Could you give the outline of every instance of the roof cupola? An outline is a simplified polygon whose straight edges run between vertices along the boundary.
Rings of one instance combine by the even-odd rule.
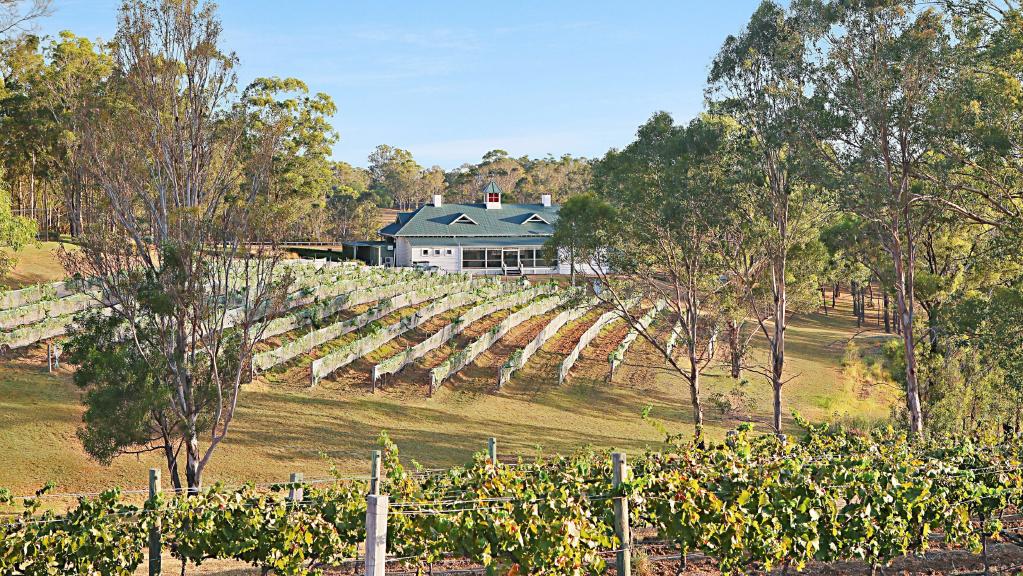
[[[503,192],[501,188],[497,185],[495,181],[491,180],[483,189],[483,198],[486,209],[501,209],[501,199]]]

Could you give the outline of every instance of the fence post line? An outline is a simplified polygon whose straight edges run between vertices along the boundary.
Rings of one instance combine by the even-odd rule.
[[[492,464],[496,465],[498,463],[497,456],[497,441],[495,437],[490,437],[488,440],[488,456],[492,463]]]
[[[290,485],[289,490],[288,500],[292,502],[301,502],[304,497],[304,491],[302,486],[300,485],[305,477],[302,472],[294,472],[290,474],[289,481]]]
[[[370,494],[367,498],[365,555],[365,576],[385,576],[386,558],[386,550],[387,520],[389,497],[385,495]]]
[[[629,522],[629,512],[628,501],[626,497],[615,497],[614,501],[615,531],[620,543],[619,549],[616,554],[616,568],[618,576],[631,576],[631,536]],[[613,485],[616,490],[625,480],[627,473],[627,466],[626,453],[613,453],[612,457],[613,469]]]
[[[161,525],[158,513],[154,515],[149,531],[148,556],[149,554],[149,576],[159,576],[162,570],[161,531]],[[161,491],[161,473],[159,468],[151,468],[149,471],[149,499],[151,502],[156,500]]]
[[[381,462],[382,454],[380,450],[373,450],[371,458],[370,485],[369,490],[369,495],[379,495],[380,491],[380,484]]]

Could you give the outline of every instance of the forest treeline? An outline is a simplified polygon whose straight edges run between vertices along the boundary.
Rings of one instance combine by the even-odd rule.
[[[332,147],[341,136],[330,120],[338,109],[330,95],[313,91],[300,78],[257,78],[242,89],[242,105],[250,116],[247,129],[253,138],[270,131],[281,135],[279,144],[273,152],[273,178],[264,195],[288,208],[289,240],[373,239],[380,224],[376,208],[411,209],[429,200],[433,194],[444,194],[453,201],[478,201],[482,183],[495,179],[510,196],[518,200],[539,199],[540,190],[560,198],[585,190],[589,183],[589,160],[568,155],[542,158],[513,157],[503,150],[491,150],[476,164],[467,163],[451,170],[420,165],[407,149],[380,144],[368,157],[366,169],[332,159]],[[108,209],[101,185],[90,172],[89,152],[82,144],[88,118],[126,104],[110,86],[118,81],[119,65],[112,42],[95,41],[65,30],[55,37],[20,32],[12,7],[0,47],[0,210],[28,219],[29,230],[51,238],[63,233],[77,238]],[[45,14],[47,3],[37,2],[41,14]],[[5,0],[2,4],[13,6],[20,3]],[[13,244],[10,233],[3,244]]]
[[[788,363],[786,328],[793,314],[832,307],[837,292],[851,290],[858,327],[864,325],[868,298],[882,308],[884,330],[893,335],[880,347],[888,369],[901,385],[906,401],[892,416],[914,433],[1019,432],[1023,400],[1023,273],[1020,267],[1023,194],[1023,14],[1013,1],[796,0],[786,5],[762,2],[743,29],[725,39],[709,67],[705,110],[699,117],[678,125],[668,113],[657,113],[639,129],[633,143],[594,162],[591,191],[565,201],[553,243],[578,261],[591,262],[623,316],[660,350],[689,388],[697,436],[703,423],[702,374],[724,355],[736,379],[746,370],[769,382],[774,391],[773,428],[783,431],[785,384],[800,375]],[[625,305],[638,289],[646,299],[665,299],[679,320],[667,334],[647,331]],[[767,354],[749,354],[752,339],[761,342]]]

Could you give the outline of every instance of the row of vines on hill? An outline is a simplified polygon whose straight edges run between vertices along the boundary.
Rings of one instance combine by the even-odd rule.
[[[424,307],[402,316],[398,322],[386,326],[380,325],[370,325],[373,329],[354,341],[312,362],[310,372],[313,385],[321,379],[382,346],[391,340],[406,332],[413,330],[431,318],[477,301],[481,298],[496,292],[496,287],[481,287],[481,291],[467,291],[454,294],[436,300]]]
[[[579,358],[582,352],[606,327],[622,319],[620,312],[617,310],[611,310],[601,315],[580,337],[573,349],[562,361],[559,368],[559,375],[558,379],[559,385],[564,383],[571,369]],[[630,309],[639,301],[634,299],[627,302],[624,306],[625,311]]]
[[[403,284],[436,284],[466,280],[461,275],[447,280],[441,276],[412,269],[388,269],[372,268],[352,263],[336,263],[301,261],[285,261],[277,273],[291,275],[292,281],[291,290],[283,305],[286,311],[301,309],[301,311],[268,321],[263,337],[269,337],[310,324],[347,308],[403,293]],[[109,312],[109,301],[86,281],[66,281],[39,285],[3,293],[0,297],[0,348],[16,349],[64,335],[79,313],[93,308]],[[241,303],[245,300],[240,291],[236,296],[237,303],[225,315],[225,327],[233,326],[244,314]]]
[[[377,294],[372,295],[376,304],[365,312],[347,320],[340,320],[315,329],[275,348],[256,354],[253,359],[254,368],[260,372],[308,352],[325,343],[359,329],[404,307],[417,305],[423,302],[476,288],[483,290],[494,283],[474,283],[470,279],[459,276],[439,276],[436,282],[429,278],[401,285],[402,292],[392,297],[380,297],[380,293],[389,294],[395,288],[390,286],[379,289]],[[308,310],[293,315],[295,324],[315,324],[327,316],[350,306],[346,303],[337,304],[332,300],[329,305]],[[269,326],[272,336],[276,336],[283,321]]]
[[[529,360],[548,340],[554,336],[567,324],[583,316],[600,303],[599,297],[592,297],[574,306],[570,306],[551,319],[543,329],[524,347],[515,351],[498,372],[497,384],[498,388],[504,386],[511,378],[514,372],[524,367]]]
[[[524,574],[593,574],[604,572],[607,553],[621,546],[613,529],[613,498],[628,498],[633,527],[650,526],[683,554],[701,553],[714,559],[725,574],[784,566],[801,570],[809,561],[861,560],[879,567],[900,556],[925,551],[936,533],[946,542],[979,551],[988,540],[1004,534],[1003,516],[1023,505],[1023,442],[914,444],[890,430],[865,438],[808,426],[808,434],[798,442],[752,434],[747,427],[732,433],[725,443],[708,447],[671,440],[663,450],[638,457],[623,484],[613,487],[610,455],[590,452],[505,466],[480,455],[467,465],[442,471],[408,470],[399,461],[396,447],[385,439],[383,492],[389,494],[388,551],[410,567],[421,567],[455,554],[492,568]],[[353,558],[364,536],[366,482],[339,478],[327,483],[306,485],[294,501],[286,496],[288,484],[261,490],[252,485],[233,490],[215,486],[191,498],[156,498],[141,506],[126,504],[116,490],[81,502],[67,514],[38,513],[39,499],[24,501],[25,511],[0,523],[0,574],[131,574],[143,560],[148,527],[159,520],[164,545],[181,561],[195,565],[214,558],[237,559],[279,574],[308,574]]]
[[[443,382],[466,366],[473,362],[477,357],[493,345],[515,327],[532,318],[546,313],[559,306],[565,305],[580,295],[579,291],[569,290],[530,303],[521,309],[514,312],[475,340],[450,356],[442,364],[430,370],[430,390],[432,394]]]
[[[382,361],[373,367],[372,376],[374,382],[380,377],[397,373],[413,362],[422,358],[462,332],[471,324],[485,317],[502,310],[522,305],[539,296],[549,294],[555,289],[555,285],[548,283],[532,286],[524,282],[520,284],[503,283],[509,289],[508,293],[494,299],[483,302],[469,309],[439,330],[421,342]]]
[[[654,304],[651,309],[638,320],[635,326],[631,328],[622,341],[608,356],[609,368],[609,380],[623,361],[626,353],[639,336],[642,330],[646,330],[666,305],[666,301],[662,299],[658,299]]]

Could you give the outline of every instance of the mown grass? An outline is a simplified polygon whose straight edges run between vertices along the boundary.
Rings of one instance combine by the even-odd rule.
[[[563,387],[530,382],[528,369],[521,372],[500,394],[444,386],[431,399],[402,387],[386,388],[377,394],[325,385],[309,390],[257,382],[247,386],[228,439],[219,447],[206,474],[207,483],[286,480],[289,472],[300,471],[308,478],[324,476],[333,462],[345,471],[362,474],[381,431],[386,431],[398,442],[404,457],[433,467],[465,462],[473,452],[483,449],[487,436],[497,436],[502,453],[532,454],[538,451],[569,451],[586,445],[637,451],[660,444],[664,433],[692,433],[688,387],[658,359],[650,346],[641,339],[632,348],[610,386],[596,375],[574,377]],[[36,352],[30,355],[0,360],[0,485],[25,494],[52,480],[58,491],[88,491],[113,486],[144,487],[148,468],[163,464],[155,455],[123,456],[108,467],[95,462],[84,453],[74,433],[83,412],[68,370],[47,375],[44,357]],[[784,402],[786,413],[798,412],[812,420],[843,420],[862,424],[886,417],[899,394],[892,387],[864,384],[864,379],[850,376],[841,364],[847,343],[855,332],[850,312],[840,309],[836,316],[813,314],[794,319],[789,333],[789,364],[792,381],[785,385]],[[764,430],[770,421],[771,389],[762,377],[747,372],[748,383],[742,386],[753,402],[754,411],[749,415],[722,414],[705,402],[708,433],[718,438],[743,419],[750,419]],[[738,386],[722,368],[713,368],[704,380],[704,397]],[[786,416],[786,427],[794,428],[793,418]]]
[[[61,244],[56,242],[40,242],[30,244],[14,253],[17,263],[12,273],[5,277],[0,279],[0,287],[7,288],[19,288],[34,284],[57,281],[66,277],[65,272],[57,256]],[[73,244],[63,244],[68,250],[78,249]],[[9,249],[0,249],[9,254],[11,253]]]
[[[218,448],[205,480],[230,482],[283,480],[293,471],[303,471],[307,478],[323,476],[334,463],[345,471],[362,474],[381,431],[387,431],[398,443],[405,458],[433,467],[462,463],[492,435],[499,438],[501,452],[526,454],[572,450],[586,445],[635,451],[659,445],[665,433],[692,433],[688,390],[681,378],[670,370],[642,338],[636,342],[610,385],[604,382],[600,358],[558,388],[550,376],[525,367],[499,395],[475,387],[443,386],[432,399],[408,383],[387,387],[373,396],[364,388],[333,385],[329,379],[314,389],[276,384],[279,375],[247,385],[228,439]],[[143,487],[148,468],[164,464],[156,455],[124,456],[107,467],[86,456],[75,434],[83,412],[69,369],[48,375],[44,355],[37,349],[0,360],[0,481],[0,485],[23,495],[52,480],[61,492],[92,491],[111,486]],[[862,425],[885,417],[900,395],[874,361],[880,336],[875,332],[857,333],[847,304],[831,315],[811,314],[793,319],[788,335],[789,382],[783,395],[786,414],[797,412],[813,420],[846,421]],[[751,420],[764,430],[770,420],[771,390],[762,377],[747,372],[745,385],[732,380],[724,368],[714,368],[704,378],[703,398],[741,388],[754,408],[749,414],[723,413],[704,400],[708,433],[717,438],[743,420]],[[59,279],[64,275],[56,256],[57,243],[31,244],[18,253],[19,264],[6,283],[13,287]],[[434,364],[453,349],[451,342],[431,357]],[[354,332],[325,348],[333,348],[358,335]],[[469,341],[475,332],[472,327],[455,341]],[[857,334],[858,351],[850,354],[848,344]],[[511,312],[507,309],[487,321],[495,321]],[[795,427],[788,415],[785,426]]]

